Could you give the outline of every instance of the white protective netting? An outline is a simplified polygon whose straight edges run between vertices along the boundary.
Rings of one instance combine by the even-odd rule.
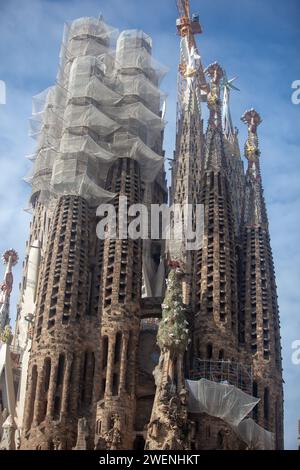
[[[275,450],[274,434],[268,431],[260,426],[251,418],[247,418],[241,422],[235,430],[236,432],[243,441],[247,443],[247,444],[250,449],[263,450]]]
[[[163,157],[156,152],[161,146],[161,138],[165,123],[161,116],[161,109],[165,96],[157,87],[166,70],[151,57],[151,39],[141,31],[133,30],[120,33],[114,49],[113,42],[117,35],[116,30],[106,25],[102,19],[82,18],[66,26],[60,56],[59,70],[56,84],[33,98],[33,114],[30,123],[30,135],[37,140],[36,153],[28,158],[33,162],[32,170],[25,180],[32,185],[32,196],[45,200],[51,195],[71,194],[80,195],[93,202],[113,197],[105,188],[107,174],[110,167],[118,158],[129,158],[137,160],[140,166],[142,179],[148,183],[155,179],[163,164]]]
[[[137,70],[143,72],[157,83],[164,77],[167,71],[166,67],[165,67],[153,58],[151,54],[152,44],[151,38],[142,31],[132,30],[128,30],[122,32],[118,38],[116,48],[116,68],[130,74],[135,74]]]
[[[201,379],[198,381],[187,380],[187,384],[189,392],[189,411],[196,413],[205,413],[222,419],[232,426],[237,426],[252,410],[259,401],[259,399],[251,396],[236,387],[232,385],[219,383],[205,379]]]
[[[187,389],[189,393],[188,404],[188,410],[192,413],[205,413],[211,416],[222,419],[231,426],[238,435],[250,448],[266,450],[274,448],[274,435],[258,425],[250,418],[246,418],[260,400],[244,392],[233,385],[211,381],[203,378],[197,381],[190,380],[186,380]]]

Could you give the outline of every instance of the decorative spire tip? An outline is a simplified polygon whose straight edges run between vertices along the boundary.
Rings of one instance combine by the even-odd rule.
[[[249,131],[253,132],[251,133],[256,133],[257,129],[257,127],[261,124],[262,120],[260,115],[259,114],[255,109],[251,108],[251,109],[246,111],[241,118],[242,122],[246,123],[248,126]]]
[[[18,253],[12,248],[8,250],[3,253],[2,257],[3,262],[6,266],[9,262],[11,258],[11,266],[15,266],[17,263],[19,258]]]

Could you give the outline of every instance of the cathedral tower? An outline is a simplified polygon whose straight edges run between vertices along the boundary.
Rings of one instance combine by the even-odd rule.
[[[260,153],[257,130],[261,122],[259,114],[253,109],[244,113],[242,119],[248,128],[248,139],[245,146],[245,155],[248,161],[248,167],[246,175],[246,189],[243,232],[243,283],[241,293],[242,302],[241,307],[242,319],[241,340],[250,356],[253,367],[253,395],[258,397],[262,400],[254,411],[254,417],[261,426],[275,433],[276,448],[283,448],[283,410],[282,371],[278,308],[273,260],[271,248],[267,214],[263,193],[260,168]]]

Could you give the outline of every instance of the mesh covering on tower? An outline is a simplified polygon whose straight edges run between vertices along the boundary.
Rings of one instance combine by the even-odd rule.
[[[261,399],[249,395],[233,385],[226,383],[220,383],[204,379],[197,380],[199,381],[187,380],[186,382],[189,393],[188,408],[191,413],[205,413],[211,416],[219,418],[228,423],[240,438],[252,449],[274,449],[274,434],[261,427],[250,418],[246,418]]]
[[[146,182],[153,181],[163,164],[163,158],[159,153],[159,144],[164,126],[161,110],[164,97],[158,86],[166,70],[151,57],[151,39],[141,31],[136,30],[124,31],[118,36],[116,31],[104,23],[102,19],[82,18],[66,26],[61,50],[59,70],[56,84],[33,98],[33,114],[30,124],[30,133],[37,141],[36,152],[28,158],[33,161],[33,169],[25,179],[32,187],[32,201],[38,197],[40,201],[46,202],[51,194],[55,196],[70,194],[83,196],[94,205],[114,195],[104,189],[108,171],[113,162],[120,158],[130,158],[139,161],[142,180]]]
[[[244,392],[238,388],[232,385],[219,383],[201,378],[199,381],[194,381],[188,380],[186,381],[189,392],[189,411],[195,413],[205,413],[222,419],[232,426],[238,426],[241,421],[248,415],[259,401],[260,400]]]

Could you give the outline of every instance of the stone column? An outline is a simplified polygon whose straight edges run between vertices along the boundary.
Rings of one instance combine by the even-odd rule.
[[[56,388],[57,376],[58,365],[57,364],[57,359],[56,357],[55,364],[53,360],[52,365],[50,377],[48,394],[47,413],[47,417],[52,417],[54,412],[54,405]]]
[[[66,414],[67,413],[68,399],[71,392],[71,385],[70,381],[71,377],[71,371],[72,367],[73,359],[72,355],[67,355],[66,360],[66,364],[64,377],[63,384],[62,398],[61,407],[61,414],[62,416]]]
[[[42,406],[44,394],[45,394],[44,389],[44,384],[45,372],[43,367],[42,366],[38,375],[36,393],[34,407],[34,414],[33,421],[36,426],[39,422],[42,410],[41,406]]]
[[[114,357],[115,343],[116,341],[115,336],[109,336],[108,352],[107,361],[106,383],[105,390],[105,395],[112,395],[112,385],[114,366]]]
[[[80,373],[81,363],[81,357],[77,354],[74,359],[74,368],[70,394],[70,403],[71,413],[72,415],[76,415],[78,406],[79,386]]]
[[[125,333],[123,333],[122,340],[121,362],[120,369],[119,390],[119,395],[121,395],[125,388],[126,372],[127,363],[126,362],[128,343],[128,335]]]

